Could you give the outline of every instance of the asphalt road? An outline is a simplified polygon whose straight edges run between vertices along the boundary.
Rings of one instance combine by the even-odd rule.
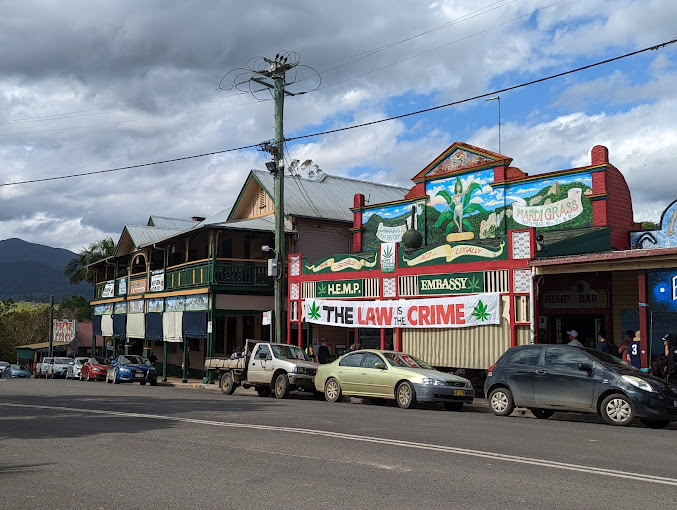
[[[677,508],[677,423],[664,430],[651,430],[639,425],[626,428],[609,427],[599,419],[559,413],[549,420],[538,420],[525,413],[501,419],[490,414],[482,401],[459,413],[431,407],[409,410],[363,403],[326,403],[299,394],[286,401],[262,397],[239,389],[231,397],[207,390],[56,380],[0,380],[0,499],[4,508],[23,509],[316,509],[583,509],[629,508],[657,510]]]

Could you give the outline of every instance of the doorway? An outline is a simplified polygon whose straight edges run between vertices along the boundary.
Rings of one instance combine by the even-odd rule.
[[[604,330],[604,314],[568,314],[566,315],[553,315],[550,320],[551,328],[551,334],[549,339],[549,343],[553,343],[568,344],[568,338],[567,331],[575,330],[578,334],[579,341],[586,347],[596,347],[597,333]]]

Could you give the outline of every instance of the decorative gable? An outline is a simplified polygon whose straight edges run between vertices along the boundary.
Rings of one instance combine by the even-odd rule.
[[[455,142],[433,161],[420,172],[411,179],[415,182],[418,182],[435,178],[446,175],[495,166],[507,166],[512,160],[511,158],[466,144]]]

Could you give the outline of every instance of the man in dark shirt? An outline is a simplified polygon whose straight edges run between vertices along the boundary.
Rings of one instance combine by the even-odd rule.
[[[317,357],[318,363],[323,364],[328,363],[331,355],[330,350],[328,345],[328,341],[326,337],[322,338],[320,347],[318,348]]]
[[[606,340],[606,335],[604,332],[600,331],[598,334],[598,339],[596,349],[602,352],[609,353],[610,353],[610,350],[609,345]]]

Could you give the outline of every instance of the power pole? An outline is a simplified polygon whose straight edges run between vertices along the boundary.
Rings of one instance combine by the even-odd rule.
[[[268,65],[268,69],[258,73],[274,81],[272,85],[266,81],[253,76],[251,80],[272,89],[275,106],[274,113],[275,143],[269,150],[273,157],[274,192],[275,222],[275,245],[274,252],[277,270],[274,276],[274,312],[273,317],[276,342],[284,342],[286,335],[286,315],[283,301],[285,296],[285,263],[286,259],[284,215],[284,135],[283,130],[284,100],[285,94],[293,96],[294,94],[285,90],[285,73],[297,65],[297,61],[288,62],[288,58],[279,53],[273,60],[264,57],[263,59]]]
[[[49,319],[49,341],[48,356],[51,357],[53,356],[53,322],[54,302],[54,298],[51,294],[50,298]]]

